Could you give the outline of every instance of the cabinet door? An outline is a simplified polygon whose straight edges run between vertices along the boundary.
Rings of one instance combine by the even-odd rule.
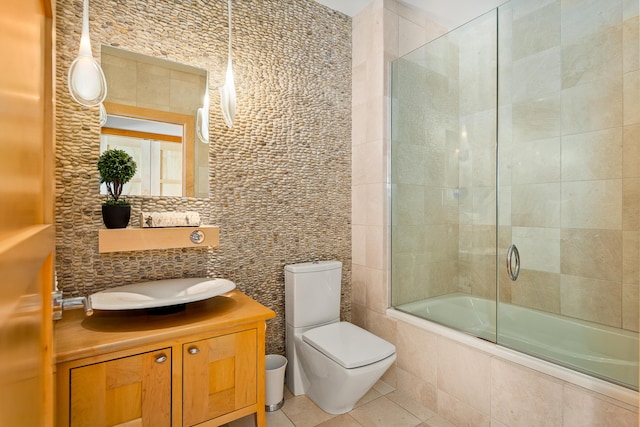
[[[130,427],[147,426],[152,427],[171,426],[171,348],[163,349],[72,369],[70,373],[70,418],[72,427],[102,427],[123,426]]]
[[[183,346],[183,402],[184,426],[191,426],[257,403],[257,331],[253,329],[240,332],[185,344]]]

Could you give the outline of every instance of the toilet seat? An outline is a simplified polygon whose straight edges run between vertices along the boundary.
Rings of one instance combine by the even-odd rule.
[[[359,327],[347,322],[337,322],[306,331],[302,336],[303,341],[344,367],[348,369],[357,368],[377,362],[390,356],[395,353],[395,347],[390,343]]]

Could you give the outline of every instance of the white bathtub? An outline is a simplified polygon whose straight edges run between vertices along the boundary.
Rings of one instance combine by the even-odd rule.
[[[589,374],[628,387],[638,389],[638,334],[632,332],[509,304],[501,303],[498,318],[499,344],[542,359],[554,362],[580,372]],[[405,313],[455,328],[466,333],[491,341],[495,341],[496,310],[494,301],[465,294],[455,293],[405,304],[389,310],[391,317],[399,317],[392,312],[400,310]],[[499,352],[500,346],[491,345]]]

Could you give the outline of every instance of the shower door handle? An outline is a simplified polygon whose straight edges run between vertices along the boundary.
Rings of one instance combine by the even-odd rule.
[[[520,268],[520,259],[518,250],[515,244],[511,244],[508,250],[507,255],[506,261],[507,267],[507,271],[510,279],[513,281],[517,280],[519,274]],[[515,270],[513,269],[512,264],[512,258],[515,258]]]

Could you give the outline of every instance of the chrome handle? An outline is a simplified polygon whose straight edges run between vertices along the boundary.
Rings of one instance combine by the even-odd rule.
[[[188,353],[192,355],[198,354],[200,351],[197,347],[193,346],[188,349]]]
[[[155,360],[155,362],[160,364],[166,362],[168,358],[167,357],[164,353],[161,353]]]
[[[509,277],[512,281],[516,281],[519,275],[520,267],[520,261],[519,252],[515,244],[511,244],[508,250],[507,255],[506,261],[507,265],[507,270]],[[512,265],[512,257],[515,257],[515,270],[513,270]]]

